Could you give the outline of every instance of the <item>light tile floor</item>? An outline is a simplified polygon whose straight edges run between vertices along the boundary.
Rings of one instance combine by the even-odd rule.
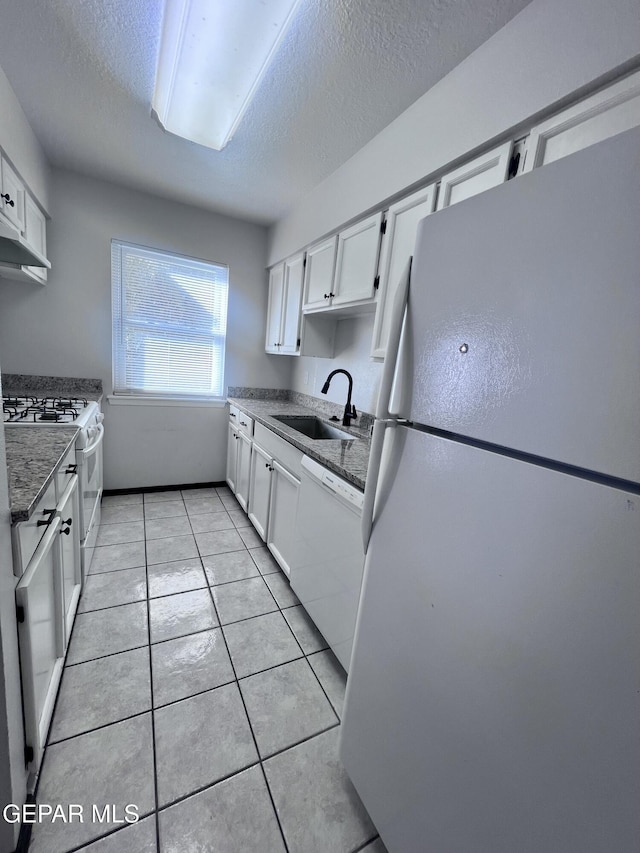
[[[346,676],[228,488],[223,487],[105,497],[95,557],[79,606],[37,790],[38,803],[83,805],[84,821],[35,823],[30,850],[34,853],[63,853],[80,850],[90,853],[355,853],[384,853],[382,842],[340,763],[337,750]],[[126,804],[137,805],[141,821],[130,825],[123,822]],[[93,805],[112,808],[104,822],[92,820]]]

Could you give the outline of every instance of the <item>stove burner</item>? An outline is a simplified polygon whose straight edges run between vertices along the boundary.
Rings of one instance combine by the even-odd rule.
[[[40,410],[35,408],[34,412],[34,420],[45,421],[51,421],[56,422],[60,420],[60,412],[58,411],[44,408]],[[39,410],[40,412],[39,416],[36,415]]]

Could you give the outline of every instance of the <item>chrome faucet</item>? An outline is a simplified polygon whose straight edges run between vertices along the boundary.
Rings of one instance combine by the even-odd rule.
[[[353,385],[353,380],[351,374],[347,371],[343,369],[335,369],[328,376],[321,390],[322,395],[327,393],[332,379],[335,375],[340,373],[345,375],[348,380],[348,391],[347,398],[342,421],[343,426],[349,426],[352,418],[357,418],[357,413],[354,405],[352,405],[351,400]]]

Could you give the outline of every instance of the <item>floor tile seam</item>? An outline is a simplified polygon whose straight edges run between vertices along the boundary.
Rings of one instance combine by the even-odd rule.
[[[218,779],[203,786],[197,788],[187,794],[182,795],[171,801],[158,807],[157,811],[158,821],[161,814],[173,807],[180,804],[193,797],[197,796],[214,787],[225,782],[242,773],[259,766],[261,762],[257,759],[231,772]],[[157,850],[160,851],[160,846]]]
[[[160,833],[158,811],[159,804],[158,781],[158,767],[156,751],[156,739],[154,707],[153,664],[153,659],[151,645],[151,600],[149,594],[150,589],[149,584],[149,568],[147,550],[146,525],[146,516],[143,523],[145,536],[144,544],[145,556],[145,562],[147,621],[148,656],[149,668],[151,715],[151,739],[154,795],[155,809],[155,836],[157,853],[160,853]]]
[[[180,703],[215,691],[223,687],[228,687],[229,685],[238,683],[238,679],[234,675],[233,677],[212,687],[205,688],[204,690],[199,690],[174,700],[153,706],[152,710],[156,712]]]
[[[99,527],[109,527],[120,524],[140,523],[145,519],[136,519],[125,521],[117,520],[119,521],[113,521],[105,520],[102,513]],[[104,507],[102,509],[104,512]]]
[[[259,762],[261,772],[277,823],[281,836],[285,851],[289,853],[289,848],[282,823],[276,805],[273,794],[269,785],[266,773],[262,759]]]
[[[180,634],[176,636],[156,641],[151,641],[150,646],[160,646],[166,643],[195,636],[214,630],[221,630],[222,626],[219,624],[185,634]]]
[[[64,669],[74,667],[79,665],[109,658],[119,654],[140,649],[149,648],[148,642],[141,645],[137,645],[94,657],[89,658],[85,660],[75,661],[70,663],[65,660]],[[101,611],[88,611],[88,613],[99,612]],[[137,603],[146,603],[142,601]]]
[[[266,763],[271,759],[279,756],[288,751],[298,747],[336,728],[340,727],[341,723],[339,720],[336,722],[331,724],[312,734],[298,740],[293,743],[283,747],[266,756],[260,756],[260,763]]]
[[[286,853],[290,852],[285,838],[284,833],[270,789],[267,783],[257,740],[246,705],[245,699],[241,689],[235,665],[233,661],[224,630],[222,630],[222,635],[235,679],[237,687],[237,691],[240,697],[254,745],[259,764],[267,789],[272,806],[273,813],[276,819]],[[215,602],[213,598],[213,593],[210,587],[210,595],[215,609]]]
[[[91,845],[110,837],[123,830],[131,826],[134,826],[141,821],[157,814],[157,810],[151,810],[151,811],[141,814],[136,822],[117,826],[117,827],[111,829],[103,835],[96,836],[82,843],[82,845],[71,848],[65,849],[64,853],[81,853]],[[160,849],[158,846],[158,853],[159,853]]]
[[[127,602],[123,602],[115,604],[98,607],[92,607],[82,611],[78,610],[77,615],[82,615],[90,613],[100,612],[122,606],[126,606],[127,604],[131,604],[140,603],[146,601],[146,595],[145,598],[136,599],[132,601]]]
[[[148,708],[99,725],[93,727],[89,729],[55,740],[48,740],[47,747],[69,742],[85,735],[100,731],[114,725],[149,714],[153,711],[151,703]],[[151,702],[151,698],[148,700]]]
[[[233,683],[237,683],[240,687],[240,682],[244,681],[255,676],[269,672],[283,666],[306,659],[303,654],[292,659],[275,664],[245,675],[238,675],[233,665],[227,645],[227,651],[234,673],[234,677],[217,684],[213,687],[209,687],[202,690],[198,690],[173,700],[159,704],[155,704],[155,700],[152,708],[146,710],[152,710],[157,711],[195,697],[214,692],[215,690]],[[323,691],[340,723],[340,718],[325,691]],[[137,716],[144,712],[130,716]],[[160,645],[160,642],[152,645]],[[309,665],[313,672],[313,667]],[[162,642],[171,642],[168,640]]]
[[[148,601],[158,601],[165,598],[169,598],[180,595],[192,592],[196,592],[207,588],[208,584],[206,581],[203,586],[199,586],[187,589],[179,590],[173,592],[165,593],[161,595],[147,595]],[[153,566],[161,564],[152,564],[147,568],[153,568]]]
[[[134,566],[128,566],[123,568],[117,569],[111,569],[103,571],[90,571],[87,575],[85,580],[93,576],[97,575],[110,574],[115,573],[121,571],[126,571],[131,569],[140,568],[146,568],[146,565],[136,565]],[[126,544],[135,544],[133,543],[123,543]],[[108,546],[101,546],[104,547],[110,547]]]
[[[361,853],[370,844],[379,838],[380,838],[379,834],[377,830],[374,825],[375,834],[370,838],[363,842],[361,846],[357,847],[352,853]],[[373,824],[373,821],[370,822]]]

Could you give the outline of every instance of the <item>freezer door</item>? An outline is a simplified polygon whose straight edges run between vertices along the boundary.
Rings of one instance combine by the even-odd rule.
[[[408,316],[412,395],[409,418],[421,423],[625,479],[640,481],[640,252],[640,129],[634,129],[534,171],[429,217],[421,222],[413,263]]]
[[[367,557],[343,722],[341,750],[343,762],[390,853],[542,853],[636,853],[640,836],[640,566],[639,496],[401,427],[404,438],[402,457],[379,519],[375,521]]]

